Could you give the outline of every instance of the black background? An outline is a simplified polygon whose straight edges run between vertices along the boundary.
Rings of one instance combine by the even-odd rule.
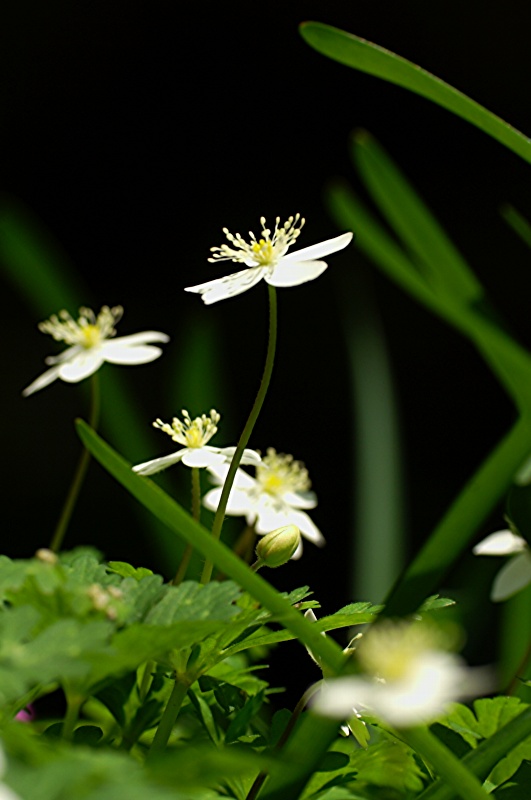
[[[423,66],[524,131],[531,130],[529,98],[529,3],[443,0],[280,2],[193,4],[146,1],[19,3],[3,9],[0,30],[0,83],[1,189],[25,204],[52,233],[93,293],[79,303],[124,305],[126,312],[118,333],[160,328],[173,336],[165,356],[153,365],[132,369],[126,378],[148,426],[157,415],[167,418],[187,406],[186,387],[178,387],[171,367],[186,345],[189,326],[208,325],[214,331],[220,371],[228,377],[230,408],[219,444],[234,442],[256,391],[266,344],[267,303],[263,284],[244,296],[208,308],[182,288],[223,274],[207,262],[208,248],[222,242],[221,228],[258,231],[258,218],[301,212],[307,219],[301,247],[338,234],[323,201],[327,181],[342,175],[361,189],[349,157],[349,135],[363,126],[377,137],[412,180],[488,288],[494,302],[523,342],[531,344],[529,252],[500,218],[499,206],[508,201],[529,218],[528,165],[475,128],[419,97],[332,62],[311,50],[298,35],[297,24],[307,19],[321,20],[373,41]],[[306,461],[320,502],[313,516],[329,540],[323,552],[308,545],[303,560],[274,575],[282,589],[310,582],[328,612],[356,598],[349,565],[353,473],[350,435],[353,411],[345,365],[344,333],[338,317],[338,293],[348,291],[354,271],[368,269],[361,256],[353,249],[329,259],[330,269],[318,282],[279,292],[279,352],[271,391],[252,441],[257,448],[273,446]],[[479,462],[513,421],[512,408],[470,345],[370,269],[388,341],[399,397],[404,436],[408,532],[413,552]],[[4,552],[26,557],[48,540],[79,450],[70,420],[87,407],[81,388],[58,383],[26,400],[18,392],[43,369],[42,358],[51,351],[23,299],[5,283],[3,308]],[[107,555],[172,573],[157,545],[143,534],[136,508],[94,464],[66,544],[93,543]],[[153,433],[152,452],[124,454],[133,461],[165,453],[161,434]],[[501,523],[501,510],[485,526],[484,534]]]

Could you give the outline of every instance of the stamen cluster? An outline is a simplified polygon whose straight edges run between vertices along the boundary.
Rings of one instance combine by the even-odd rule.
[[[298,215],[290,216],[283,225],[280,225],[280,217],[276,218],[272,237],[270,228],[266,227],[266,218],[261,216],[262,234],[258,240],[254,233],[249,231],[250,243],[246,242],[239,233],[232,235],[226,227],[222,230],[232,246],[223,244],[219,247],[214,247],[210,249],[214,254],[208,261],[213,262],[221,260],[230,260],[252,266],[274,266],[299,236],[305,220]]]
[[[312,485],[307,470],[302,461],[294,460],[293,456],[288,454],[278,454],[274,448],[268,448],[267,454],[256,468],[256,478],[262,490],[274,495],[288,492],[307,492]]]
[[[191,448],[201,448],[211,439],[218,430],[217,425],[220,419],[220,414],[214,409],[211,410],[209,415],[203,414],[192,420],[189,413],[186,409],[182,409],[183,421],[176,417],[173,418],[171,424],[165,423],[159,418],[152,425],[171,436],[172,440]]]
[[[77,321],[65,310],[51,316],[49,320],[41,322],[38,327],[41,332],[49,334],[57,341],[63,341],[70,345],[81,345],[88,348],[93,346],[102,340],[110,338],[116,334],[115,324],[119,321],[123,314],[123,309],[120,305],[112,308],[103,305],[97,317],[92,309],[85,307],[79,309],[79,316]]]

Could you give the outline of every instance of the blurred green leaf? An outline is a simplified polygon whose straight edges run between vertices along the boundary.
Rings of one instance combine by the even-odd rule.
[[[309,45],[322,54],[345,65],[383,79],[416,93],[434,102],[466,120],[494,138],[527,161],[531,163],[531,144],[529,139],[503,120],[445,82],[409,61],[375,44],[331,26],[316,22],[305,22],[300,27],[301,35]]]
[[[531,247],[531,223],[513,207],[508,204],[502,207],[501,213],[504,219],[529,247]]]

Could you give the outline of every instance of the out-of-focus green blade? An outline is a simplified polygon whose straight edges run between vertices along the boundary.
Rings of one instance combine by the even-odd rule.
[[[501,214],[505,220],[529,247],[531,247],[531,223],[513,207],[511,205],[507,205],[501,208]]]
[[[448,84],[420,67],[384,48],[331,26],[316,22],[306,22],[301,25],[301,33],[306,42],[320,53],[345,65],[391,82],[418,94],[436,103],[478,127],[527,161],[531,163],[531,140],[499,117]]]
[[[341,227],[346,227],[355,231],[357,244],[382,270],[424,304],[457,328],[475,343],[511,395],[516,398],[525,415],[495,449],[471,479],[396,585],[387,602],[385,613],[400,614],[413,612],[427,595],[432,593],[451,565],[471,540],[481,523],[509,486],[514,475],[528,454],[531,446],[531,398],[530,394],[531,360],[528,354],[501,329],[473,309],[451,301],[446,294],[435,294],[418,272],[416,267],[386,231],[365,208],[352,192],[342,187],[335,187],[329,197],[332,212]]]
[[[398,168],[375,139],[365,131],[358,131],[353,138],[353,156],[366,185],[383,214],[421,268],[427,282],[436,294],[442,292],[450,296],[452,300],[466,304],[483,301],[483,287],[441,227]]]
[[[93,294],[77,277],[73,268],[49,234],[26,208],[5,195],[0,202],[0,272],[14,287],[35,314],[37,322],[64,308],[74,314],[79,306],[90,304]],[[128,452],[132,440],[140,452],[152,453],[153,444],[149,435],[151,431],[150,420],[140,419],[134,404],[130,402],[117,369],[106,368],[104,378],[104,393],[102,415],[102,426],[109,432],[117,446]],[[168,553],[168,538],[165,531],[150,514],[146,518],[150,528],[165,549],[168,556],[172,556],[174,548]]]

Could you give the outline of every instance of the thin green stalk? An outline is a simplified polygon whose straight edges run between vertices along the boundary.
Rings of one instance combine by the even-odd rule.
[[[401,738],[432,766],[445,783],[452,788],[455,793],[464,800],[486,800],[489,796],[478,779],[428,728],[418,727],[401,732]]]
[[[139,690],[139,698],[142,704],[143,704],[147,696],[149,689],[151,685],[153,672],[155,668],[155,661],[148,661],[145,665]]]
[[[191,491],[192,499],[192,516],[195,521],[200,523],[201,505],[200,469],[196,467],[191,467],[191,483],[192,487]],[[185,548],[179,567],[172,582],[176,587],[184,580],[191,558],[193,551],[193,547],[189,542]]]
[[[56,553],[60,550],[74,508],[91,458],[89,451],[84,446],[68,493],[50,545],[50,550]],[[97,373],[94,373],[91,378],[91,402],[89,420],[91,427],[95,429],[99,420],[100,400],[99,381]]]
[[[531,708],[530,706],[497,731],[488,739],[484,741],[476,748],[466,754],[462,760],[463,765],[481,779],[485,779],[498,762],[505,756],[517,745],[531,734]],[[455,792],[443,780],[439,779],[424,790],[417,800],[454,800]]]
[[[289,738],[304,709],[313,695],[321,689],[321,685],[318,683],[310,687],[303,695],[298,702],[283,732],[274,748],[277,753],[282,748]],[[261,771],[253,783],[245,800],[256,800],[264,783],[268,776],[268,772]]]
[[[149,753],[150,758],[154,754],[163,750],[166,746],[170,737],[173,727],[189,687],[189,683],[178,678],[176,678],[168,703],[164,711],[160,722],[154,737]]]
[[[260,386],[254,403],[240,438],[224,484],[212,528],[212,538],[217,541],[220,537],[228,500],[235,476],[245,448],[249,441],[252,431],[257,420],[266,396],[272,373],[276,348],[277,334],[277,301],[275,288],[268,284],[269,302],[269,337],[265,365]],[[214,563],[208,558],[205,563],[201,579],[202,584],[208,583],[211,578]]]
[[[81,707],[85,699],[83,696],[65,691],[67,707],[62,729],[62,736],[64,740],[71,741],[73,737],[75,726],[76,725]]]

